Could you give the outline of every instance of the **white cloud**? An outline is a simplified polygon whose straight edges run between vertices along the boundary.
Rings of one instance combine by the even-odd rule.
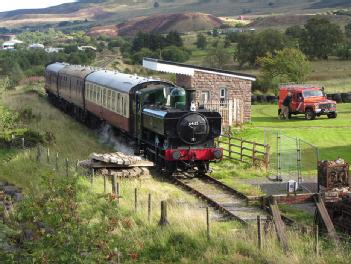
[[[63,3],[74,2],[76,1],[74,0],[30,0],[32,1],[24,0],[1,0],[0,8],[0,12],[2,11],[6,11],[20,9],[42,8],[58,5]]]

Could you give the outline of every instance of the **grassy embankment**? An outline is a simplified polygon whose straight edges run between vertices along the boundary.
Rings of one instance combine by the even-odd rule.
[[[170,184],[154,179],[143,181],[121,181],[121,188],[122,197],[120,206],[123,219],[127,221],[110,233],[110,238],[107,242],[110,247],[116,247],[122,254],[123,263],[134,262],[135,256],[140,262],[147,263],[314,263],[329,263],[334,260],[340,263],[350,258],[349,251],[344,248],[332,248],[326,240],[322,242],[323,252],[322,256],[316,257],[312,254],[314,245],[312,235],[303,235],[293,232],[288,232],[291,249],[286,255],[281,250],[273,232],[265,236],[264,250],[260,251],[256,250],[255,233],[254,228],[246,229],[234,223],[222,223],[212,222],[211,227],[211,241],[207,242],[205,231],[205,214],[204,209],[199,208],[197,200]],[[73,120],[48,104],[45,98],[41,98],[34,94],[19,90],[5,95],[3,102],[12,109],[19,109],[23,107],[31,107],[36,115],[41,113],[41,118],[28,125],[39,130],[49,130],[54,132],[56,142],[50,149],[63,153],[72,160],[85,158],[93,151],[108,151],[109,147],[99,144],[94,133],[82,125]],[[12,160],[2,165],[0,171],[1,179],[8,180],[24,188],[27,193],[39,192],[37,188],[41,175],[56,173],[53,169],[54,165],[52,161],[48,166],[44,156],[41,164],[29,158],[28,153],[19,152]],[[90,188],[82,189],[80,195],[83,201],[78,204],[82,211],[95,212],[97,215],[90,216],[89,220],[82,215],[82,221],[89,227],[94,224],[98,226],[101,220],[98,215],[106,203],[102,200],[92,201],[99,198],[94,194],[103,193],[103,186],[102,179],[97,178],[93,186],[93,194]],[[159,228],[156,223],[159,218],[159,204],[161,200],[168,200],[170,226],[165,228]],[[151,223],[147,224],[146,213],[147,193],[152,193],[153,206]],[[36,248],[35,251],[43,261],[49,256],[55,256],[55,248]],[[133,191],[136,186],[139,190],[139,209],[137,214],[133,213]],[[64,229],[61,233],[57,233],[59,237],[71,238],[74,234],[66,234]],[[79,256],[83,262],[92,255],[84,253]],[[89,183],[82,177],[83,184],[89,188]],[[49,243],[51,239],[47,238],[41,242]],[[92,247],[90,252],[96,252],[96,248]],[[53,244],[59,249],[61,244]]]

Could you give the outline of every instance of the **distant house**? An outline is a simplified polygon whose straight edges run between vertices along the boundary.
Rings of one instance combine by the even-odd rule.
[[[163,72],[176,74],[176,83],[177,85],[187,89],[195,89],[195,100],[198,105],[202,105],[213,108],[212,110],[220,110],[223,118],[227,118],[227,124],[232,125],[233,122],[239,123],[246,122],[251,120],[251,93],[252,83],[256,80],[255,76],[246,74],[223,70],[184,64],[148,58],[144,58],[143,63],[143,67],[152,70]]]
[[[0,41],[10,41],[15,40],[16,36],[17,35],[11,34],[0,34]]]
[[[51,47],[47,47],[49,48],[45,48],[45,51],[48,53],[57,53],[64,50],[64,48],[59,48]]]
[[[30,49],[43,49],[46,47],[42,44],[38,43],[35,43],[30,45],[27,47]]]
[[[97,48],[92,46],[81,46],[77,48],[79,49],[78,50],[84,51],[88,50],[95,51],[97,50]]]
[[[13,40],[11,41],[7,41],[2,44],[2,49],[5,50],[14,50],[16,49],[16,45],[24,43],[21,41],[17,40]]]

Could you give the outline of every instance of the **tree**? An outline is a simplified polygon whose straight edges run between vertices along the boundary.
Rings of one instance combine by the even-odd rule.
[[[171,31],[167,34],[166,39],[166,45],[168,46],[172,46],[182,47],[183,45],[183,41],[180,35],[177,31]]]
[[[230,53],[226,48],[225,50],[223,43],[219,43],[217,46],[211,49],[206,57],[204,62],[205,64],[210,66],[211,67],[221,69],[225,67],[231,60],[231,56],[232,57]]]
[[[311,58],[328,59],[328,55],[330,55],[333,51],[343,40],[343,34],[339,26],[339,25],[331,23],[330,21],[325,18],[313,18],[308,20],[305,26],[300,42],[300,46],[302,50],[305,54]]]
[[[197,35],[197,39],[195,45],[196,43],[197,48],[201,49],[205,49],[207,45],[207,39],[204,35],[200,33],[200,34]]]
[[[261,57],[256,60],[261,67],[261,75],[259,79],[262,84],[268,86],[275,86],[277,89],[277,85],[282,82],[304,82],[308,76],[311,71],[311,67],[310,63],[306,57],[299,49],[293,48],[286,48],[282,50],[277,52],[276,56],[269,54],[264,57]]]
[[[187,50],[186,49],[175,46],[171,46],[164,48],[162,51],[162,58],[169,61],[180,62],[184,62],[188,60],[190,56],[190,52]]]
[[[158,58],[158,54],[157,54],[149,49],[145,48],[142,48],[141,50],[133,54],[131,58],[134,64],[141,64],[143,60],[144,57],[157,58]]]
[[[288,27],[285,32],[285,35],[289,37],[290,38],[296,39],[300,39],[302,36],[304,30],[301,27],[297,25],[289,27]]]
[[[235,59],[239,62],[240,67],[247,63],[252,66],[256,66],[256,61],[258,57],[262,57],[269,53],[273,56],[277,53],[277,51],[281,50],[285,47],[287,42],[285,36],[277,30],[268,29],[257,34],[247,33],[243,33],[239,39],[238,37],[238,43],[236,52],[234,55]]]

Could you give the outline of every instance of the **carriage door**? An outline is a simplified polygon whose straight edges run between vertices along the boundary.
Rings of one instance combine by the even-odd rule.
[[[140,97],[140,93],[138,90],[135,94],[135,110],[136,108],[135,115],[135,137],[139,139],[140,137],[141,139],[141,118],[142,110]]]

